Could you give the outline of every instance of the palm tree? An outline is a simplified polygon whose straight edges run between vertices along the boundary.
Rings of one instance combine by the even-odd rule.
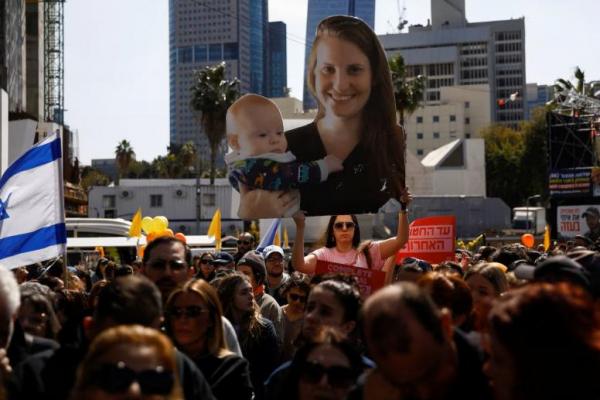
[[[400,54],[391,58],[388,62],[392,76],[392,83],[395,97],[396,109],[399,115],[400,126],[404,126],[405,118],[411,115],[420,105],[423,99],[425,88],[426,78],[421,75],[409,80],[407,76],[406,66],[403,58]]]
[[[210,182],[213,186],[215,177],[215,163],[217,153],[225,135],[225,120],[226,112],[229,107],[239,96],[239,80],[236,78],[232,80],[225,79],[225,61],[213,66],[207,66],[202,69],[195,72],[194,80],[194,84],[191,88],[192,96],[190,106],[196,112],[200,121],[202,129],[208,139],[210,147]]]
[[[131,163],[135,158],[135,153],[129,142],[126,140],[122,140],[118,145],[115,150],[115,159],[117,164],[118,170],[118,174],[117,179],[119,179],[124,172],[128,169]]]
[[[190,167],[194,166],[196,162],[197,153],[196,152],[196,147],[193,142],[185,142],[181,147],[178,152],[179,158],[183,166],[188,171]]]
[[[585,94],[585,73],[581,70],[579,66],[577,66],[574,75],[576,79],[575,85],[568,80],[560,78],[556,80],[554,87],[555,91],[560,92],[573,90],[581,94]]]

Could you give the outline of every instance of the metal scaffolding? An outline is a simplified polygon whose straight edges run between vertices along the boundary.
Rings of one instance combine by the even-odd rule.
[[[44,118],[48,121],[53,121],[63,125],[64,122],[64,0],[44,0]]]

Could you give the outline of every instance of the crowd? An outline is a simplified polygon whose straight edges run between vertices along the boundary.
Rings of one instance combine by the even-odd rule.
[[[454,260],[435,265],[409,257],[397,263],[385,248],[403,244],[407,238],[401,214],[398,235],[387,242],[360,242],[358,221],[351,215],[332,216],[323,241],[324,246],[304,255],[303,242],[296,243],[289,258],[280,246],[269,246],[257,252],[255,238],[247,232],[239,236],[237,253],[205,253],[192,259],[190,249],[177,238],[161,237],[148,244],[143,259],[128,267],[101,257],[93,271],[63,266],[60,261],[9,270],[0,267],[0,399],[373,399],[600,399],[600,384],[595,376],[600,369],[600,321],[598,311],[600,291],[600,254],[593,248],[567,243],[546,252],[534,251],[517,244],[495,248],[484,245],[475,254],[459,249]],[[387,270],[391,281],[369,297],[361,296],[355,277],[347,275],[313,275],[315,259]],[[295,217],[301,232],[304,218]]]

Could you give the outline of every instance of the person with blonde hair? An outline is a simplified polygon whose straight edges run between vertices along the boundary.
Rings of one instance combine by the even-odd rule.
[[[229,350],[225,342],[222,320],[223,312],[216,290],[206,281],[199,279],[190,282],[173,292],[169,298],[166,307],[167,331],[179,350],[183,352],[193,360],[207,379],[214,395],[218,399],[253,399],[253,389],[250,380],[248,361]]]
[[[175,355],[175,349],[169,339],[157,330],[139,325],[120,325],[106,330],[96,337],[78,370],[76,382],[71,395],[72,400],[79,399],[99,400],[108,399],[153,399],[176,400],[183,399],[182,391],[177,374],[177,369]]]

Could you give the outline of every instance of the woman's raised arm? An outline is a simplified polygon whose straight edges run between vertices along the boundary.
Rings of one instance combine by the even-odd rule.
[[[292,216],[296,226],[296,234],[292,249],[292,263],[295,270],[308,274],[314,274],[316,267],[316,262],[317,260],[315,255],[311,254],[304,256],[304,240],[305,216],[303,212],[299,211]]]
[[[399,213],[398,229],[396,237],[393,237],[379,242],[381,257],[383,259],[393,256],[407,243],[409,234],[408,210],[401,210]],[[413,198],[407,188],[401,190],[400,202],[406,206],[406,208]]]

